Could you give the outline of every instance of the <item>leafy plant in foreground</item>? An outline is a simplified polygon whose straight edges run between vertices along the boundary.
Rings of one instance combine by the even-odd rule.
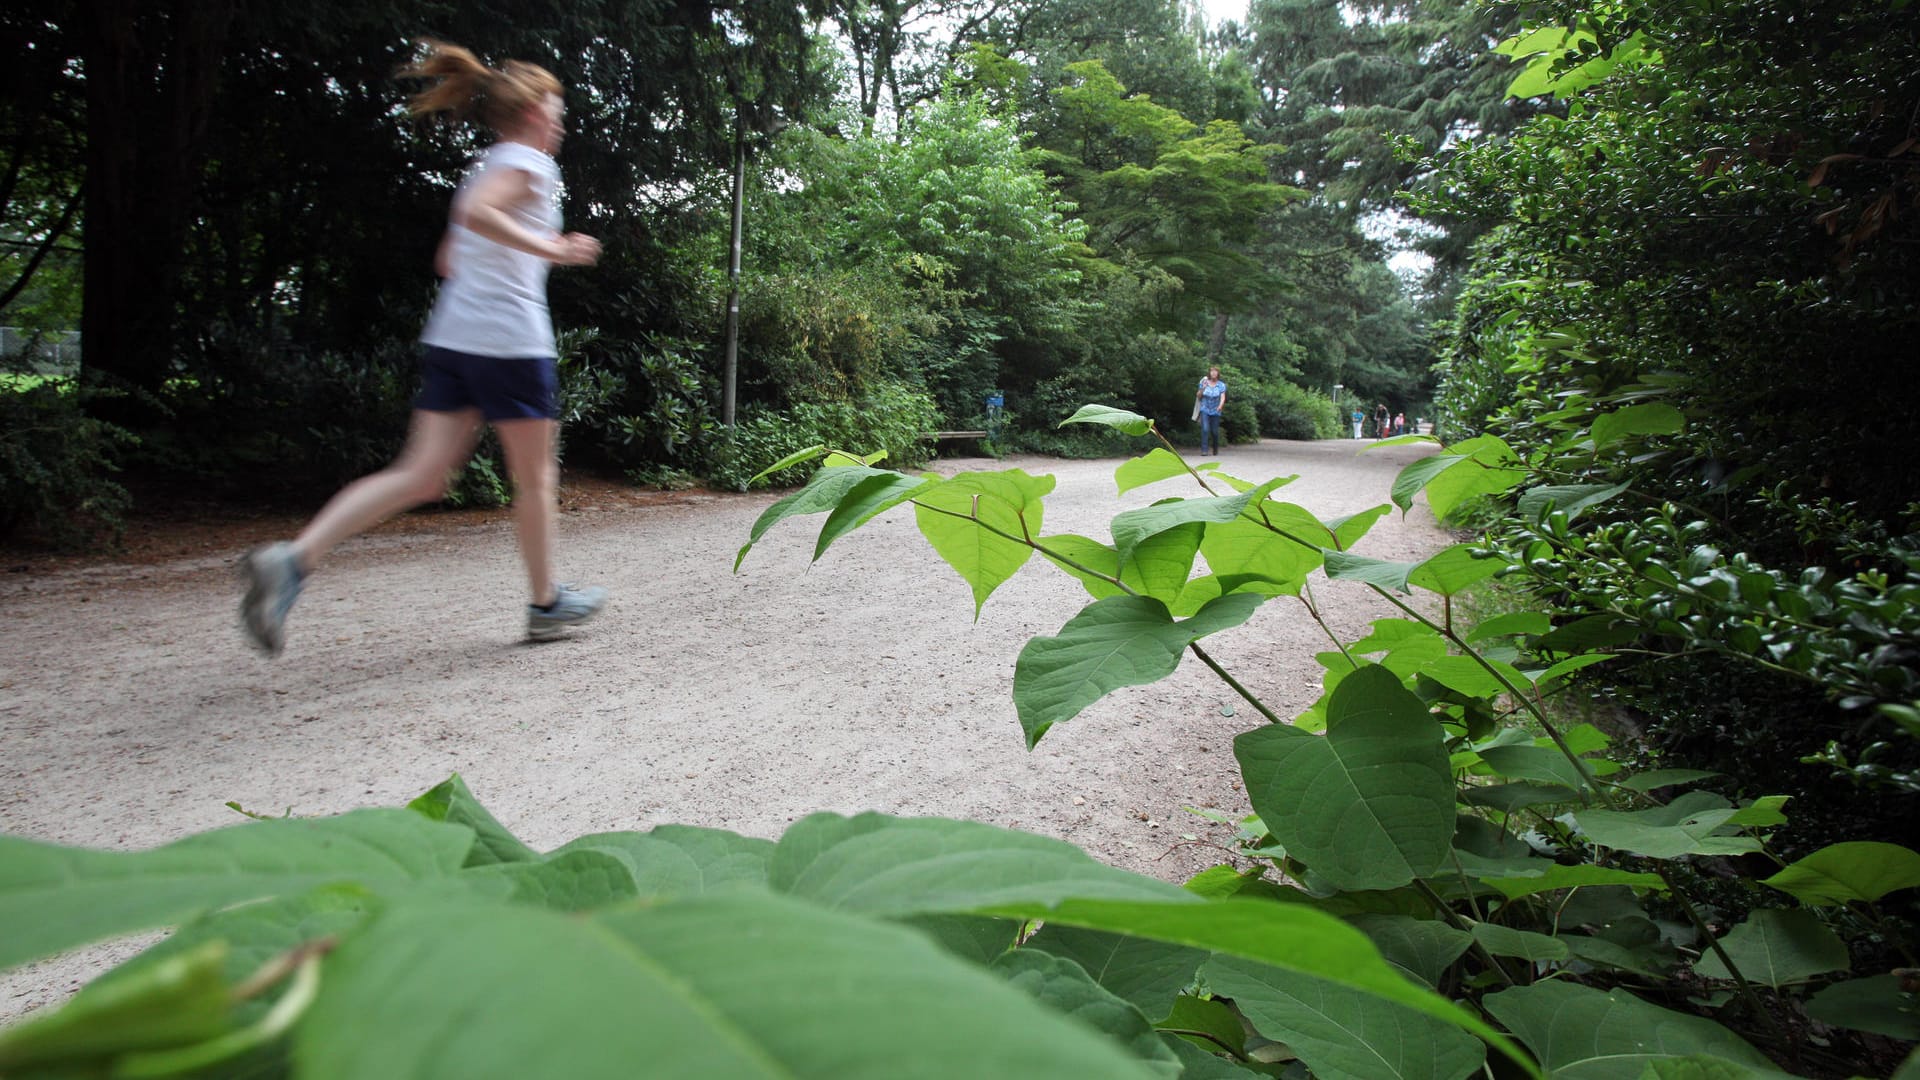
[[[1722,934],[1673,885],[1676,862],[1765,852],[1764,830],[1783,820],[1779,798],[1737,807],[1704,792],[1662,798],[1700,775],[1627,774],[1604,758],[1600,732],[1556,727],[1537,700],[1597,652],[1534,666],[1517,645],[1551,633],[1546,615],[1530,612],[1459,631],[1446,613],[1451,597],[1501,567],[1458,545],[1411,564],[1368,559],[1349,550],[1388,506],[1331,522],[1269,497],[1286,479],[1254,485],[1157,448],[1118,468],[1122,491],[1185,475],[1208,492],[1119,513],[1109,542],[1041,532],[1050,479],[1015,470],[915,478],[843,453],[762,516],[740,558],[772,525],[799,514],[826,514],[816,552],[886,509],[911,501],[922,532],[983,601],[1037,551],[1085,584],[1094,599],[1056,634],[1029,642],[1015,670],[1015,704],[1030,743],[1116,687],[1152,682],[1192,651],[1271,721],[1279,720],[1198,643],[1289,596],[1317,620],[1308,574],[1368,582],[1404,613],[1322,655],[1328,692],[1300,717],[1242,733],[1234,747],[1255,815],[1242,822],[1254,872],[1220,865],[1180,887],[1103,866],[1070,844],[970,822],[814,814],[772,841],[683,826],[585,836],[545,854],[529,849],[478,805],[456,776],[401,810],[364,810],[329,819],[257,820],[144,852],[100,852],[0,837],[0,968],[140,928],[178,926],[174,935],[52,1012],[0,1035],[0,1074],[42,1076],[418,1076],[1223,1077],[1302,1074],[1325,1078],[1528,1076],[1732,1077],[1780,1075],[1736,1026],[1823,1073],[1838,1066],[1768,1034],[1789,1001],[1820,984],[1804,1009],[1829,1022],[1910,1038],[1913,1004],[1892,975],[1831,980],[1848,962],[1837,927],[1877,921],[1884,896],[1920,884],[1920,854],[1894,845],[1832,845],[1767,878],[1782,905]],[[1483,483],[1459,460],[1426,476],[1428,494]],[[1091,407],[1075,418],[1149,435],[1143,417]],[[1413,588],[1441,597],[1439,619],[1400,597]],[[1545,736],[1509,723],[1516,709],[1532,714]]]

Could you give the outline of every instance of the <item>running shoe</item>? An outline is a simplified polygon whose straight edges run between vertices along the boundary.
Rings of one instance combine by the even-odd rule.
[[[556,585],[556,598],[549,607],[528,604],[528,639],[536,641],[548,640],[560,635],[568,628],[589,620],[601,610],[608,598],[607,590],[598,586],[579,587],[569,584]]]
[[[284,646],[284,624],[288,612],[300,593],[305,577],[291,544],[282,542],[253,549],[244,557],[241,571],[249,584],[241,605],[242,623],[249,639],[257,648],[270,655],[278,655]]]

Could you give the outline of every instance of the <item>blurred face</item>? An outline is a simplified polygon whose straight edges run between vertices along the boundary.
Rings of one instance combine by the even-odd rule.
[[[560,146],[564,135],[564,103],[559,94],[548,94],[539,104],[529,107],[526,116],[526,142],[551,155],[556,153]]]
[[[1217,381],[1220,376],[1220,370],[1216,367],[1209,368],[1209,378]]]

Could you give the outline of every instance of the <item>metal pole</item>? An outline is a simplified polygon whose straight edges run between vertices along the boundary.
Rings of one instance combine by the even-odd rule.
[[[745,156],[742,124],[737,110],[734,134],[732,214],[729,265],[724,385],[721,423],[730,429],[735,423],[739,310],[739,282],[742,258]]]

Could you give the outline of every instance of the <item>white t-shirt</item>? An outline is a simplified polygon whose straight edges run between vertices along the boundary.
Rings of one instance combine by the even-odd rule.
[[[492,241],[461,225],[449,223],[451,277],[442,282],[421,339],[424,344],[482,356],[509,357],[555,357],[557,352],[545,288],[550,265],[546,259]],[[536,233],[559,233],[562,221],[558,203],[559,171],[549,155],[522,143],[501,141],[484,150],[463,179],[453,198],[454,217],[480,177],[492,169],[517,169],[527,172],[538,200],[512,208],[517,223]]]

